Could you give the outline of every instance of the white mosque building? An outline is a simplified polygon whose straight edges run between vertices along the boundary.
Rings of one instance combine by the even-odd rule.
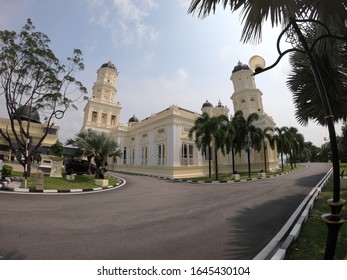
[[[170,178],[185,178],[203,176],[208,175],[208,161],[195,146],[194,140],[188,137],[189,132],[199,114],[183,108],[173,105],[142,120],[138,120],[135,116],[130,117],[127,125],[120,124],[121,105],[116,98],[116,83],[119,71],[111,61],[102,65],[97,72],[97,79],[92,90],[92,95],[84,109],[84,122],[81,130],[92,129],[109,133],[117,141],[123,154],[121,159],[109,158],[108,165],[109,170],[130,172]],[[248,66],[239,62],[232,72],[231,79],[234,86],[234,92],[231,97],[235,111],[242,110],[246,118],[250,113],[257,112],[261,118],[256,125],[262,128],[269,127],[275,127],[274,121],[264,111],[261,91],[256,88],[254,77]],[[252,170],[259,170],[264,169],[264,159],[266,158],[268,170],[273,170],[278,168],[277,150],[267,149],[251,153]],[[229,109],[220,103],[216,107],[207,101],[202,106],[201,110],[212,115],[229,114]],[[219,168],[221,173],[232,173],[231,155],[225,156],[219,155]],[[236,170],[240,171],[247,170],[247,158],[245,153],[235,156]]]

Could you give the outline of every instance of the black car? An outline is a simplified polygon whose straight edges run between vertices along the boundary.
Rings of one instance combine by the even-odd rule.
[[[73,160],[69,160],[65,163],[65,167],[66,173],[73,174],[87,174],[88,172],[88,160],[74,159]],[[96,168],[97,167],[93,164],[91,164],[91,171],[94,175]]]

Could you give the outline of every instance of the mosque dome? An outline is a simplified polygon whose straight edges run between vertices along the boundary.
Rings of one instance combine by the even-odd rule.
[[[110,61],[109,62],[102,64],[101,68],[107,68],[105,67],[111,68],[117,71],[117,70],[114,64]]]
[[[213,107],[213,106],[207,99],[206,101],[202,106],[202,108],[207,107]]]
[[[247,64],[243,64],[243,63],[239,61],[238,63],[234,68],[232,72],[233,73],[234,73],[241,70],[250,70],[249,66]]]
[[[131,123],[137,123],[138,121],[138,120],[135,116],[134,114],[129,120],[128,122]]]
[[[24,105],[26,106],[20,106],[16,111],[16,116],[19,116],[20,120],[25,121],[29,121],[29,120],[34,123],[41,123],[39,114],[37,110],[33,108],[28,105]]]

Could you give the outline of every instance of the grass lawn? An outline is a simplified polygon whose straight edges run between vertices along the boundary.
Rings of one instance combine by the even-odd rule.
[[[57,190],[80,189],[90,189],[98,187],[94,182],[95,177],[93,175],[87,176],[89,175],[76,175],[74,180],[66,180],[65,176],[59,178],[49,177],[49,175],[44,175],[44,190]],[[36,174],[33,173],[28,180],[28,188],[35,189],[36,183]],[[110,177],[104,177],[109,180],[109,185],[114,185],[118,183],[118,180]],[[22,172],[12,172],[14,176],[22,176]],[[20,187],[24,188],[24,181]]]
[[[213,174],[212,173],[212,177],[207,177],[185,178],[188,180],[214,181],[215,179],[215,175]],[[230,174],[219,174],[218,179],[220,181],[226,181],[233,180],[233,176]],[[249,179],[248,172],[240,172],[240,178],[241,180],[245,179]],[[266,175],[269,176],[278,175],[282,173],[282,172],[281,168],[280,170],[273,172],[267,172]],[[284,172],[287,172],[292,171],[291,166],[289,165],[284,165]],[[251,178],[257,178],[259,177],[259,173],[258,171],[256,172],[251,172]],[[296,168],[293,169],[296,170],[301,168],[304,168],[304,165],[300,164],[297,164]],[[346,169],[345,174],[347,171]]]
[[[330,213],[330,209],[327,203],[327,200],[333,197],[332,188],[332,180],[322,192],[314,207],[310,212],[308,220],[303,226],[299,235],[295,242],[287,252],[285,259],[290,260],[322,260],[324,256],[326,239],[328,230],[321,218],[321,214]],[[347,225],[346,223],[339,229],[339,234],[336,251],[335,252],[335,259],[341,260],[347,257]],[[347,179],[341,179],[341,198],[347,200]],[[341,173],[344,168],[345,170],[345,176],[347,172],[347,164],[341,164]],[[342,214],[347,214],[347,205],[345,205],[342,210]]]

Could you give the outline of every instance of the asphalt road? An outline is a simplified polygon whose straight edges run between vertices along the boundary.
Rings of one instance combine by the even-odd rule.
[[[121,175],[128,183],[120,189],[97,193],[46,195],[40,194],[26,194],[0,193],[0,256],[11,255],[16,258],[41,260],[84,259],[96,260],[101,259],[167,259],[253,259],[281,228],[299,204],[330,168],[332,164],[311,164],[303,170],[272,178],[247,182],[224,184],[199,184],[176,182],[141,176]]]

